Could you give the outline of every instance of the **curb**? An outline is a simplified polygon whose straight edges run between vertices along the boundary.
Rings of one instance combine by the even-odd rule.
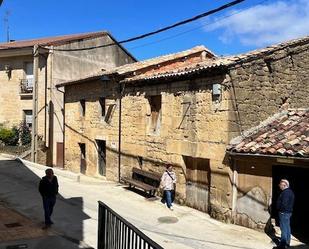
[[[80,174],[78,174],[68,171],[57,168],[52,168],[53,170],[55,174],[56,175],[71,179],[71,180],[75,181],[80,182]],[[31,162],[27,160],[22,159],[19,157],[15,157],[15,160],[21,163],[27,167],[31,167],[39,169],[44,171],[49,168],[50,168],[52,167],[50,167],[43,165]]]
[[[16,160],[16,156],[8,154],[2,153],[0,153],[0,157],[1,155],[2,157],[14,160]]]
[[[67,170],[54,167],[51,167],[36,163],[34,163],[16,156],[3,153],[0,153],[0,156],[13,160],[17,161],[21,163],[25,166],[35,168],[44,171],[49,168],[52,168],[55,174],[56,175],[64,177],[72,180],[77,182],[84,183],[100,184],[109,182],[111,182],[103,178],[97,178],[84,175],[79,173],[75,173]]]

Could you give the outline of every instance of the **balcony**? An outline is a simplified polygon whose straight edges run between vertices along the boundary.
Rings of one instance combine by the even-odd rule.
[[[32,95],[33,89],[33,79],[31,78],[27,79],[21,79],[20,84],[20,93],[23,94],[29,94],[31,93]]]

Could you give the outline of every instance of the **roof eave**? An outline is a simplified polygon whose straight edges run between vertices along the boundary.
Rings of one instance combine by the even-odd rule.
[[[10,48],[0,49],[0,58],[9,57],[23,56],[28,55],[32,55],[33,53],[33,48],[32,46],[30,47],[14,48]]]
[[[300,157],[294,156],[286,156],[282,155],[268,154],[259,154],[249,153],[235,152],[226,150],[226,153],[230,155],[231,156],[236,156],[249,157],[253,157],[276,158],[289,159],[302,160],[309,161],[309,157],[304,157],[298,156]]]
[[[134,80],[124,80],[120,83],[131,84],[139,84],[144,82],[148,82],[167,81],[172,81],[182,79],[186,79],[197,75],[202,77],[206,75],[204,74],[211,72],[211,71],[226,70],[228,69],[228,66],[224,65],[218,65],[218,66],[207,68],[194,70],[191,72],[189,72],[181,74],[169,75],[165,76],[165,75],[160,76],[151,78],[142,78]]]

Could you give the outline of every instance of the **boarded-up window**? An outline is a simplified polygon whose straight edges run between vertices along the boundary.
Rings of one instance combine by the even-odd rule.
[[[107,108],[107,112],[106,112],[104,120],[106,123],[110,123],[111,120],[116,106],[115,104],[109,104]]]
[[[80,112],[81,116],[83,116],[84,118],[86,109],[86,103],[84,99],[80,100]]]
[[[149,102],[151,111],[151,130],[152,132],[156,132],[159,128],[161,112],[161,99],[162,101],[161,95],[155,95],[157,96],[152,96],[148,98]]]
[[[209,159],[195,158],[187,156],[183,156],[184,161],[186,166],[186,204],[189,206],[205,212],[209,211],[208,210],[209,204],[209,200],[210,176],[210,163]]]
[[[106,114],[106,99],[104,97],[100,97],[99,100],[99,105],[100,113],[101,117],[104,117]]]

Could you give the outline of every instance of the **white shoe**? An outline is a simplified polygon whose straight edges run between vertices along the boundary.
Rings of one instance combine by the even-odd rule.
[[[173,211],[174,209],[172,205],[169,209]]]

